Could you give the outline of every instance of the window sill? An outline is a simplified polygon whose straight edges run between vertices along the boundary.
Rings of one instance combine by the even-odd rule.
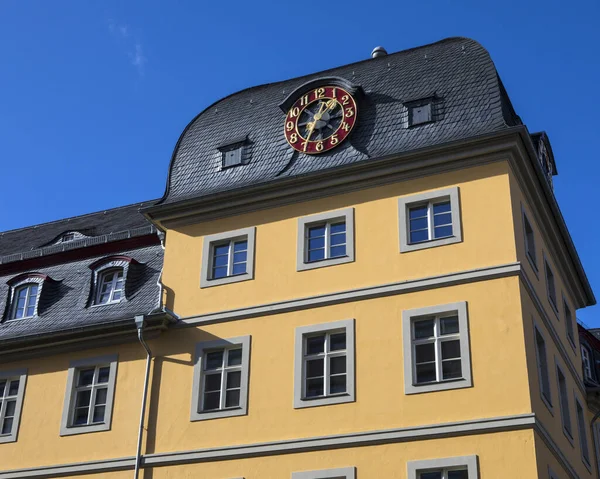
[[[526,252],[526,256],[531,267],[535,275],[537,280],[539,280],[539,271],[535,261],[528,252]]]
[[[569,343],[573,350],[576,356],[577,356],[577,349],[573,338],[567,334],[568,343]]]
[[[125,299],[121,299],[123,300],[109,302],[105,303],[97,304],[93,304],[89,307],[92,308],[97,308],[111,306],[122,303],[126,301]]]
[[[419,384],[418,385],[412,384],[405,384],[405,394],[407,395],[423,393],[440,391],[464,388],[472,387],[472,382],[470,378],[460,378],[440,382]]]
[[[326,397],[306,398],[298,400],[295,399],[294,404],[294,409],[307,408],[321,406],[332,405],[345,403],[354,402],[355,398],[353,393],[342,393],[344,394],[331,395]]]
[[[193,412],[190,418],[191,422],[199,421],[229,417],[242,416],[247,414],[247,408],[243,407],[232,408],[209,411]]]
[[[572,436],[568,431],[567,429],[563,427],[563,433],[573,448],[575,447],[574,442],[574,440]]]
[[[60,436],[76,435],[80,434],[84,434],[97,432],[108,431],[110,430],[110,424],[106,423],[100,423],[102,424],[97,424],[82,426],[71,426],[64,428],[61,427]]]
[[[400,251],[402,253],[413,251],[437,247],[461,242],[462,238],[458,236],[452,236],[443,238],[430,240],[417,243],[413,243],[401,244]]]
[[[541,396],[542,401],[545,405],[552,416],[554,417],[553,405],[552,404],[545,396],[543,393],[540,393],[540,398]]]
[[[310,262],[304,262],[297,265],[297,271],[302,271],[315,269],[347,263],[354,262],[354,258],[348,255],[343,256],[321,260]]]
[[[10,434],[0,435],[0,444],[7,443],[16,442],[17,438],[17,437],[16,433],[12,433]]]
[[[239,282],[246,281],[254,279],[253,274],[247,273],[242,273],[244,274],[239,274],[225,277],[216,279],[205,279],[204,276],[201,279],[201,283],[200,287],[205,288],[217,286]]]
[[[6,319],[7,320],[3,323],[22,321],[23,320],[29,320],[34,319],[39,317],[36,313],[35,315],[18,318]]]
[[[547,296],[548,301],[550,305],[550,309],[553,311],[556,316],[557,320],[560,321],[560,317],[559,313],[558,308],[549,296]]]

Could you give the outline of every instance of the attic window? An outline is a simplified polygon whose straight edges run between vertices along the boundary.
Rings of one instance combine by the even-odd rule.
[[[108,257],[103,258],[89,266],[92,271],[92,294],[90,298],[90,304],[94,306],[108,305],[120,302],[127,299],[127,282],[128,274],[140,264],[131,257],[120,255]]]
[[[432,112],[432,98],[428,99],[422,100],[407,105],[408,111],[408,125],[409,127],[418,125],[428,123],[433,121]]]
[[[67,242],[71,241],[75,239],[75,234],[71,232],[69,233],[65,233],[62,237],[62,242]]]
[[[9,296],[9,310],[7,320],[14,320],[30,318],[38,315],[38,303],[46,280],[53,281],[46,275],[38,273],[26,273],[11,279],[8,283],[10,287]]]
[[[246,164],[245,157],[245,146],[247,142],[247,136],[242,137],[227,141],[217,148],[222,153],[222,169],[238,166]]]

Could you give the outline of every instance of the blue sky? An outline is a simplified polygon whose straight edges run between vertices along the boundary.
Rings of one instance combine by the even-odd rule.
[[[549,134],[560,173],[555,184],[557,198],[594,289],[600,297],[600,257],[597,253],[600,223],[593,221],[600,171],[598,148],[600,97],[595,93],[600,75],[599,34],[600,3],[596,0],[563,2],[528,0],[496,2],[450,0],[409,2],[368,2],[166,1],[31,1],[3,0],[0,4],[0,148],[1,162],[0,231],[160,197],[163,193],[171,153],[181,131],[196,114],[216,100],[242,88],[301,75],[367,58],[374,46],[383,45],[390,53],[457,35],[476,39],[489,50],[516,110],[531,131],[545,130]],[[599,306],[578,312],[587,325],[600,326]]]

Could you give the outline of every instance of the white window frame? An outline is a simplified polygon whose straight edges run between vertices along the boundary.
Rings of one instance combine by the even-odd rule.
[[[18,320],[31,318],[37,316],[37,306],[41,289],[40,284],[33,282],[27,282],[14,288],[13,301],[10,317],[10,320]],[[18,296],[19,292],[25,290],[26,292],[24,307],[23,316],[17,317],[17,312]],[[35,297],[35,302],[33,306],[33,314],[27,315],[28,304],[31,297],[31,289],[35,286],[37,289]]]
[[[9,397],[16,399],[15,411],[14,411],[12,428],[9,434],[0,435],[0,444],[5,443],[16,442],[17,440],[23,402],[25,391],[27,376],[27,369],[17,369],[19,370],[0,371],[0,380],[9,380],[7,381],[18,379],[19,383],[17,394],[18,395]],[[3,425],[6,414],[6,407],[7,401],[4,399],[10,396],[0,396],[2,403],[0,410],[0,432]],[[0,393],[6,393],[9,389],[5,387],[5,391]]]
[[[455,457],[410,461],[407,464],[407,479],[419,479],[420,473],[434,470],[461,469],[466,469],[467,471],[468,479],[478,479],[478,459],[477,455]]]
[[[355,323],[354,319],[348,319],[328,323],[298,327],[295,332],[294,390],[294,409],[352,402],[355,402]],[[340,331],[344,330],[346,335],[346,392],[327,396],[321,396],[314,398],[306,398],[304,395],[305,383],[305,368],[304,364],[305,338],[317,334],[342,332]],[[326,384],[329,378],[325,375],[324,382]]]
[[[558,292],[556,284],[556,277],[553,268],[551,267],[547,258],[544,253],[544,268],[545,278],[547,297],[552,310],[553,310],[560,320],[558,309]],[[552,297],[551,291],[555,292],[554,293],[554,300]],[[549,273],[550,275],[552,281],[549,281]]]
[[[255,238],[256,234],[256,227],[250,227],[231,231],[205,236],[203,240],[201,276],[200,287],[204,288],[250,280],[254,279]],[[222,243],[239,241],[241,240],[247,240],[246,273],[228,276],[221,278],[212,279],[213,259],[214,246]]]
[[[449,304],[406,310],[402,312],[403,349],[404,365],[404,386],[405,394],[415,394],[436,391],[464,388],[472,386],[472,379],[467,305],[465,301]],[[459,327],[458,337],[460,341],[462,378],[440,381],[433,383],[415,384],[415,366],[412,335],[413,323],[426,317],[436,317],[455,313],[458,317]]]
[[[94,300],[94,306],[100,306],[119,303],[124,300],[125,296],[126,273],[124,268],[116,266],[118,267],[107,267],[98,272],[97,277],[96,292]],[[109,300],[105,302],[100,302],[102,294],[102,288],[105,283],[110,283],[109,296]],[[119,273],[121,274],[122,284],[121,289],[117,289],[116,286],[119,280]],[[113,274],[113,279],[109,282],[105,281],[107,275]],[[117,291],[121,293],[119,299],[115,300],[114,295]]]
[[[451,187],[443,189],[399,198],[398,200],[400,251],[401,253],[457,243],[462,241],[461,213],[460,208],[459,191],[459,187]],[[411,208],[426,203],[429,205],[449,200],[450,202],[452,221],[452,236],[415,243],[410,243],[410,233],[409,210]],[[432,220],[430,219],[428,228],[431,230],[432,226]]]
[[[555,356],[555,363],[557,383],[557,387],[562,428],[564,434],[573,446],[573,440],[572,423],[570,414],[569,395],[569,389],[567,383],[567,377]],[[564,381],[564,390],[561,386],[560,376]]]
[[[354,262],[355,258],[354,223],[354,208],[346,208],[300,218],[298,219],[297,236],[297,271],[304,271],[324,267]],[[327,229],[325,237],[325,252],[326,256],[323,260],[308,262],[308,232],[310,227],[325,223]],[[326,257],[330,254],[329,247],[330,234],[328,234],[328,230],[331,224],[337,223],[344,221],[346,226],[346,255],[337,257]]]
[[[526,255],[530,264],[537,276],[538,271],[537,260],[537,252],[535,242],[535,232],[533,228],[532,224],[529,218],[525,212],[523,205],[521,205],[522,211],[522,220],[525,250]],[[531,231],[532,245],[529,244],[527,230],[527,225]]]
[[[29,319],[38,316],[38,307],[45,280],[44,278],[35,276],[29,276],[16,283],[12,284],[11,291],[9,313],[6,321],[17,321]],[[29,288],[33,285],[37,285],[38,289],[35,302],[33,315],[16,318],[17,300],[17,292],[25,288]],[[30,296],[30,292],[28,291],[26,299],[26,306]]]
[[[591,465],[590,446],[589,436],[587,430],[588,430],[585,412],[586,410],[583,405],[582,400],[581,402],[575,393],[576,420],[578,431],[579,448],[581,453],[581,457],[582,461],[588,470],[591,472]],[[581,410],[581,418],[580,416],[580,412]]]
[[[190,420],[195,421],[245,415],[247,414],[251,336],[247,335],[238,337],[201,342],[196,345],[194,363],[194,370]],[[236,366],[235,369],[241,371],[240,390],[240,401],[239,406],[228,408],[223,407],[217,410],[210,410],[206,411],[202,410],[202,405],[204,393],[204,360],[206,353],[215,350],[223,349],[228,350],[235,349],[239,349],[240,345],[242,350],[242,362],[240,366]],[[222,383],[221,392],[221,403],[224,404],[224,386]],[[222,372],[222,381],[225,381],[226,375]]]
[[[536,355],[536,362],[538,373],[538,378],[541,398],[544,403],[553,415],[552,390],[550,382],[550,377],[548,357],[547,344],[545,337],[538,326],[534,321],[534,340]],[[543,352],[544,358],[542,358],[542,352],[539,347],[538,342],[538,334],[542,341],[544,348]],[[548,391],[544,391],[544,382],[543,377],[545,373]],[[545,364],[545,372],[544,369],[544,362]]]
[[[292,472],[292,479],[356,479],[356,467],[346,467],[344,468],[339,468],[324,470],[307,471],[299,472]]]
[[[590,353],[589,349],[585,346],[581,344],[581,352],[583,371],[584,375],[584,379],[594,382],[595,381],[593,377],[591,360]]]
[[[110,430],[112,417],[115,389],[118,356],[116,354],[99,357],[89,358],[71,361],[68,372],[67,381],[67,387],[65,395],[60,431],[61,436],[71,435]],[[107,395],[105,407],[105,419],[102,423],[77,426],[72,424],[75,405],[76,392],[77,390],[76,383],[79,370],[100,367],[109,366],[109,375]],[[90,398],[90,410],[92,410],[92,398]]]

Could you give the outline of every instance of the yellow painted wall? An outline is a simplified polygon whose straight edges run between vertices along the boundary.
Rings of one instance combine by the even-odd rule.
[[[361,287],[400,281],[512,262],[516,260],[507,163],[498,162],[459,171],[431,176],[317,200],[295,204],[178,228],[167,233],[163,281],[168,291],[169,307],[182,317]],[[447,246],[399,254],[398,197],[459,185],[464,242]],[[296,272],[297,218],[346,207],[355,207],[355,262],[341,265]],[[203,236],[256,225],[255,280],[201,289],[199,285]]]
[[[549,467],[552,470],[558,479],[569,479],[570,477],[556,457],[548,447],[540,435],[536,431],[534,435],[535,451],[537,466],[539,473],[539,478],[549,478]],[[595,469],[593,467],[591,473],[582,463],[580,458],[577,462],[570,461],[571,464],[575,469],[580,478],[584,478],[597,477]]]

